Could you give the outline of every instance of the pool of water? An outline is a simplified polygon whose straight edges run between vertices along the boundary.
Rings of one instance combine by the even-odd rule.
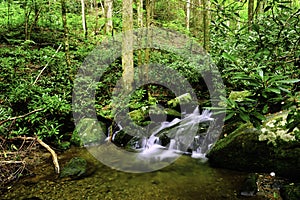
[[[103,199],[122,200],[126,199],[131,200],[197,200],[244,199],[238,196],[239,190],[243,181],[247,175],[246,173],[222,169],[211,168],[207,163],[203,163],[199,160],[191,158],[187,156],[182,156],[172,164],[158,171],[146,173],[126,173],[112,169],[102,164],[89,154],[85,149],[77,148],[73,148],[58,156],[62,167],[71,158],[77,156],[83,157],[89,161],[94,166],[95,170],[90,176],[77,180],[59,179],[52,168],[50,159],[45,160],[48,162],[42,162],[32,170],[35,174],[34,176],[24,177],[16,184],[1,195],[1,199]],[[254,197],[249,199],[264,199],[261,197]]]

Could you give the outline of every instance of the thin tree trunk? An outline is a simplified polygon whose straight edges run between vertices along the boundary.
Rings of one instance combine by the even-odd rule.
[[[186,5],[186,29],[189,30],[190,28],[190,5],[191,1],[190,3],[191,0],[187,0]]]
[[[210,3],[209,0],[203,0],[203,9],[204,7],[203,16],[203,44],[204,48],[208,53],[210,49],[210,43],[209,45],[210,39],[210,27],[209,29],[210,23],[210,15],[209,11],[210,7]]]
[[[133,10],[132,6],[133,4],[133,0],[123,0],[122,5],[122,21],[123,25],[122,29],[123,33],[122,42],[122,55],[123,83],[123,87],[125,94],[128,94],[132,89],[133,84],[134,80],[134,75],[133,54]]]
[[[24,15],[25,19],[25,40],[30,40],[29,27],[29,20],[31,12],[31,11],[30,7],[28,10],[29,5],[28,7],[28,3],[26,0],[24,3],[24,11],[25,17]]]
[[[146,19],[147,37],[147,41],[148,43],[152,43],[151,38],[152,38],[151,33],[149,29],[150,28],[153,21],[154,0],[146,0]],[[145,80],[148,80],[149,62],[150,62],[150,51],[152,51],[148,48],[146,48],[145,53],[145,66],[144,77]]]
[[[96,0],[94,2],[95,6],[94,4],[95,8],[95,24],[94,31],[94,35],[97,35],[98,33],[98,20],[99,16],[98,18],[99,14],[99,8]]]
[[[143,0],[137,0],[137,18],[138,16],[137,22],[138,28],[142,28],[143,26]],[[138,52],[138,66],[141,66],[142,64],[142,52],[144,51],[140,50]],[[142,74],[140,74],[140,78],[142,78]],[[141,36],[139,35],[138,38],[139,40]],[[143,41],[138,41],[140,45],[140,43]],[[141,34],[140,31],[138,34]]]
[[[82,23],[84,34],[86,40],[87,38],[87,33],[88,35],[87,28],[86,19],[85,8],[85,4],[84,0],[81,0],[82,14]]]
[[[65,0],[61,0],[62,17],[63,26],[64,32],[64,48],[66,60],[68,66],[72,65],[71,64],[70,60],[69,51],[68,30],[67,24],[66,9],[66,4]]]
[[[257,0],[257,3],[255,11],[256,18],[257,20],[257,17],[263,13],[264,9],[264,4],[265,4],[264,0]]]
[[[252,24],[253,20],[254,8],[254,0],[248,0],[248,28],[250,32]]]
[[[104,3],[105,16],[106,18],[105,31],[107,35],[112,35],[113,25],[112,17],[113,7],[113,0],[105,0]]]

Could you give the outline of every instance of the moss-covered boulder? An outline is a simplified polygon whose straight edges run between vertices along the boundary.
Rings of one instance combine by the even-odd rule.
[[[268,172],[269,173],[273,171],[279,175],[300,179],[300,143],[294,140],[290,141],[279,140],[276,144],[267,140],[261,140],[262,131],[255,128],[249,123],[243,125],[223,139],[220,139],[208,153],[209,162],[214,166],[244,171]]]
[[[84,158],[78,157],[74,157],[65,165],[60,174],[60,178],[68,178],[66,177],[73,178],[80,178],[86,176],[88,171],[88,167],[87,162]]]
[[[87,118],[83,118],[77,125],[72,135],[71,142],[76,145],[79,146],[90,145],[102,143],[106,138],[106,134],[107,128],[104,122],[99,121],[95,119]]]

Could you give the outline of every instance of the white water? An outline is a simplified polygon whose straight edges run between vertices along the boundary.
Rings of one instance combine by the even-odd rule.
[[[190,132],[195,134],[195,130],[197,131],[197,127],[199,123],[209,122],[215,120],[211,116],[211,112],[204,110],[200,116],[198,106],[192,113],[187,115],[182,119],[176,118],[170,122],[162,122],[157,128],[153,130],[151,135],[149,137],[141,138],[140,142],[136,142],[133,147],[138,151],[138,158],[143,159],[148,159],[163,160],[175,158],[186,152],[188,145],[192,150],[191,158],[194,158],[206,160],[205,156],[211,144],[205,144],[207,140],[204,139],[209,136],[205,133],[204,135],[197,135],[192,138],[191,139]],[[170,135],[170,143],[166,146],[162,146],[159,136],[162,132],[163,133],[168,136]],[[112,141],[114,141],[115,137],[122,128],[118,123],[120,130],[115,132],[112,137]],[[186,144],[187,141],[192,142],[192,144]],[[202,149],[206,149],[204,153]],[[184,146],[183,148],[179,146]]]
[[[138,157],[141,158],[152,158],[156,159],[163,160],[170,158],[178,157],[181,154],[185,153],[186,149],[180,149],[180,143],[185,142],[185,136],[188,134],[191,127],[198,126],[199,123],[207,122],[212,121],[211,114],[208,110],[204,110],[200,116],[198,108],[196,108],[192,114],[187,115],[182,119],[177,118],[170,122],[162,122],[159,128],[153,132],[149,138],[143,138],[142,143],[142,147]],[[210,146],[210,144],[201,144],[206,142],[203,137],[207,137],[202,135],[202,143],[201,143],[200,136],[196,135],[193,142],[196,146],[192,149],[192,153],[191,157],[199,159],[205,159],[206,152],[202,152],[201,149],[203,145]],[[162,146],[158,135],[163,131],[167,132],[171,131],[175,133],[175,138],[170,138],[170,142],[168,147]]]

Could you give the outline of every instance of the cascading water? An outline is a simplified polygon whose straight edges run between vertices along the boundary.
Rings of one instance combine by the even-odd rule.
[[[138,152],[138,159],[147,159],[166,160],[170,158],[178,157],[180,153],[181,154],[190,154],[194,158],[198,158],[205,159],[205,153],[209,150],[210,146],[208,137],[210,137],[208,129],[204,132],[199,134],[198,131],[199,125],[204,124],[210,123],[215,120],[211,116],[212,113],[205,109],[200,115],[198,107],[191,114],[187,114],[183,119],[176,118],[170,122],[163,122],[158,126],[152,130],[149,137],[139,138],[135,138],[136,142],[131,147]],[[169,141],[167,145],[163,145],[161,138],[168,139]],[[113,134],[112,141],[120,131],[120,130]],[[191,152],[186,152],[189,150]]]

